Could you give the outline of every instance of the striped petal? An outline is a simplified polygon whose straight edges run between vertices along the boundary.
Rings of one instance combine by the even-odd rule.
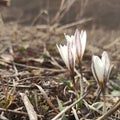
[[[59,46],[57,45],[56,45],[62,58],[64,62],[68,68],[69,69],[68,54],[68,49],[66,45],[62,45],[64,46],[60,45]]]
[[[104,65],[105,66],[104,71],[105,80],[108,80],[111,70],[112,66],[111,66],[109,57],[106,51],[105,50],[102,54],[102,58],[101,59]]]
[[[81,59],[82,50],[82,46],[81,42],[80,38],[81,40],[80,35],[80,33],[78,29],[76,29],[75,34],[75,40],[76,50],[77,58],[80,59]]]
[[[72,50],[72,47],[70,42],[67,43],[68,51],[68,58],[69,66],[71,71],[74,71],[75,62]]]
[[[76,29],[75,33],[74,37],[75,35],[75,39],[76,51],[78,59],[80,59],[81,60],[83,56],[85,49],[86,45],[86,41],[87,37],[86,31],[81,31],[80,33],[78,29]]]

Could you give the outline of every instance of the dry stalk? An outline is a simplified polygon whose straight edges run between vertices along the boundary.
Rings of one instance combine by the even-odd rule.
[[[104,120],[116,111],[120,108],[120,99],[115,103],[117,104],[113,105],[113,107],[106,113],[97,119],[98,120]]]
[[[35,111],[33,106],[25,93],[18,93],[20,94],[22,99],[25,106],[30,120],[38,120],[36,111]]]
[[[68,106],[64,109],[51,120],[59,120],[57,119],[61,116],[67,111],[75,105],[85,98],[88,93],[88,90],[84,95],[77,100],[75,102]]]
[[[68,11],[76,0],[62,0],[61,3],[60,7],[57,13],[53,19],[51,23],[54,24],[59,23],[59,22],[64,16]]]
[[[68,29],[77,25],[84,24],[85,23],[93,20],[93,18],[90,18],[86,19],[82,19],[78,21],[67,24],[59,27],[56,31],[62,31],[66,29]]]
[[[36,84],[34,84],[40,91],[44,97],[50,107],[57,113],[59,113],[59,112],[52,103],[48,96],[42,87]]]
[[[13,113],[22,115],[27,116],[28,116],[28,113],[15,110],[7,109],[7,110],[3,108],[0,108],[0,111]],[[41,115],[37,115],[39,119],[40,118],[43,118],[45,116]]]

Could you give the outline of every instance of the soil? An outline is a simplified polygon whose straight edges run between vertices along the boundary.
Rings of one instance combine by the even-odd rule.
[[[19,23],[16,19],[12,21],[7,22],[1,21],[0,26],[0,92],[0,119],[9,120],[38,120],[59,120],[59,119],[66,120],[77,120],[77,117],[82,120],[103,120],[99,116],[106,117],[103,119],[110,120],[120,120],[120,109],[119,111],[120,103],[120,38],[120,32],[119,28],[116,29],[98,25],[96,28],[96,23],[88,25],[91,19],[83,19],[72,22],[64,21],[60,15],[64,13],[64,9],[54,20],[49,24],[43,23],[39,24],[17,24]],[[55,44],[64,44],[65,42],[64,34],[73,35],[76,28],[86,30],[87,34],[87,43],[85,52],[83,57],[82,64],[82,74],[84,79],[83,83],[84,93],[83,98],[81,98],[80,93],[80,87],[79,82],[80,73],[78,69],[80,67],[76,63],[76,70],[74,74],[76,82],[76,88],[74,88],[69,72],[60,56],[59,52]],[[102,112],[103,100],[104,100],[97,83],[94,78],[91,69],[92,56],[97,54],[100,58],[103,51],[105,51],[108,53],[111,63],[113,66],[109,79],[106,84],[106,96],[105,94],[107,110],[107,115]],[[59,117],[54,119],[62,111],[64,114]],[[78,99],[79,101],[75,103]]]

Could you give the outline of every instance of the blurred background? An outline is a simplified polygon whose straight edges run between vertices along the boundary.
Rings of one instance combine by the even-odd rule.
[[[6,7],[4,6],[0,6],[1,19],[2,23],[0,26],[1,31],[0,32],[1,40],[5,39],[7,41],[14,43],[14,45],[19,46],[23,45],[29,46],[32,50],[35,49],[36,53],[41,53],[36,50],[37,49],[41,48],[41,45],[45,44],[49,46],[50,46],[50,50],[54,45],[55,52],[56,50],[56,43],[58,43],[62,41],[64,41],[64,33],[70,34],[74,34],[75,28],[82,29],[88,30],[87,31],[88,38],[86,51],[87,51],[89,56],[92,56],[94,54],[98,54],[100,55],[104,50],[108,52],[113,60],[113,64],[114,62],[119,70],[120,66],[120,62],[119,64],[120,56],[120,20],[120,0],[105,0],[101,2],[101,0],[10,0],[0,0],[3,1],[10,1],[10,6]],[[1,45],[1,49],[3,49],[3,45]],[[53,55],[54,51],[51,52]],[[40,43],[43,42],[44,40],[44,43]]]
[[[92,18],[92,20],[85,22],[85,26],[90,27],[94,25],[96,27],[98,27],[103,26],[101,27],[116,29],[120,27],[120,13],[119,15],[120,7],[120,1],[118,0],[105,0],[101,2],[101,0],[67,0],[65,1],[63,0],[63,4],[65,4],[61,7],[60,14],[62,14],[62,17],[59,18],[59,20],[55,20],[54,18],[60,8],[61,2],[61,0],[11,0],[11,4],[10,7],[2,7],[1,5],[0,9],[4,22],[16,22],[20,24],[28,25],[45,24],[50,24],[53,22],[60,22],[60,24],[67,24],[84,18],[85,19]]]

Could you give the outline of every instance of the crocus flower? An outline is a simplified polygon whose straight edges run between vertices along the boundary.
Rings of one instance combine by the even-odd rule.
[[[76,49],[75,40],[75,36],[73,35],[70,36],[65,34],[65,38],[67,42],[67,46],[68,44],[72,49],[75,59],[76,59]]]
[[[64,34],[65,36],[65,40],[66,38],[67,45],[62,45],[64,46],[60,45],[58,46],[57,44],[57,48],[58,48],[60,54],[68,69],[73,72],[74,70],[76,57],[76,53],[75,40],[74,35],[69,36],[69,35]]]
[[[77,28],[74,35],[75,41],[76,50],[77,60],[80,62],[81,61],[85,50],[86,45],[86,41],[87,37],[86,31],[83,31],[83,29],[80,33],[78,29]]]
[[[92,59],[92,65],[91,65],[93,76],[94,74],[95,79],[98,83],[101,88],[102,88],[103,90],[106,85],[106,83],[109,78],[110,72],[111,72],[112,64],[111,66],[110,62],[107,52],[104,51],[102,54],[101,60],[98,56],[96,56],[94,55]]]
[[[73,35],[70,36],[66,34],[64,34],[65,36],[66,41],[71,43],[72,46],[75,47],[75,36]]]
[[[62,58],[68,69],[72,72],[74,71],[75,63],[75,52],[73,48],[71,43],[69,42],[67,42],[67,45],[62,45],[64,46],[60,45],[57,45],[57,47]]]
[[[83,31],[83,29],[80,33],[78,29],[76,29],[75,34],[70,36],[65,34],[65,39],[66,37],[67,42],[71,42],[71,43],[73,47],[73,49],[75,49],[77,61],[78,59],[80,63],[80,61],[81,61],[85,50],[87,37],[86,31]]]
[[[74,73],[73,75],[74,71],[76,58],[78,58],[80,69],[82,68],[81,66],[81,62],[85,49],[86,44],[86,40],[87,34],[86,36],[86,31],[81,31],[80,33],[78,29],[76,29],[75,34],[70,36],[65,34],[65,38],[67,43],[67,45],[60,45],[58,46],[57,44],[57,47],[63,60],[70,71],[71,77],[73,79],[73,83],[75,87]],[[81,88],[83,87],[82,82],[81,84]],[[81,93],[82,93],[83,89],[81,89]],[[82,73],[81,71],[81,75],[82,76]],[[81,79],[83,78],[81,77]]]

